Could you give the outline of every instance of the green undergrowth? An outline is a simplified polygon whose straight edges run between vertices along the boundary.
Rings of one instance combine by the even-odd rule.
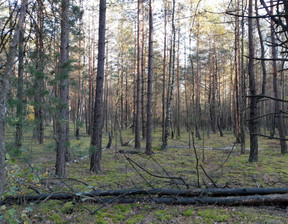
[[[23,143],[22,152],[19,156],[12,143],[13,135],[8,135],[8,153],[10,158],[8,162],[8,185],[6,195],[25,194],[36,194],[35,189],[42,193],[57,192],[89,192],[95,189],[107,190],[111,189],[158,188],[176,188],[185,189],[188,184],[192,189],[198,185],[197,180],[196,157],[191,141],[189,149],[189,135],[183,131],[180,139],[169,139],[169,146],[167,150],[161,150],[161,131],[153,132],[153,150],[154,154],[150,157],[144,154],[145,139],[141,141],[142,147],[139,154],[119,153],[119,150],[134,150],[134,141],[128,147],[121,147],[119,141],[113,140],[112,148],[103,151],[102,170],[97,174],[89,173],[89,158],[77,160],[89,153],[90,137],[81,132],[81,139],[71,138],[70,144],[71,158],[77,162],[71,162],[66,166],[67,176],[65,180],[55,178],[55,143],[51,134],[52,129],[48,128],[45,133],[46,138],[44,145],[38,145],[35,139],[28,136]],[[17,220],[13,223],[44,223],[48,220],[52,223],[141,223],[286,223],[287,215],[284,209],[261,207],[227,207],[205,206],[174,206],[139,203],[131,204],[115,204],[105,206],[100,209],[101,205],[93,203],[86,198],[82,198],[78,201],[64,201],[48,200],[37,204],[6,206],[1,208],[2,220]],[[288,180],[288,170],[287,163],[288,155],[281,155],[279,142],[275,140],[259,138],[259,161],[255,163],[248,163],[249,150],[244,155],[240,155],[240,144],[231,149],[235,140],[232,133],[225,133],[223,138],[211,133],[200,140],[195,139],[195,149],[197,153],[198,163],[202,166],[206,173],[198,166],[201,188],[211,187],[215,184],[219,187],[286,187]],[[130,131],[123,131],[123,141],[130,141],[133,137]],[[108,134],[104,132],[103,145],[108,143]],[[126,157],[131,158],[129,162]],[[30,135],[33,132],[26,132]]]

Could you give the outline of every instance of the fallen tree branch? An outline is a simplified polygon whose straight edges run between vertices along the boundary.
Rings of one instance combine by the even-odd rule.
[[[215,188],[219,188],[218,187],[211,177],[209,176],[201,164],[200,163],[200,167],[206,176],[212,183]]]
[[[131,165],[132,165],[132,163],[134,164],[142,170],[152,176],[158,178],[164,179],[179,180],[183,182],[185,185],[186,183],[186,187],[189,188],[189,186],[182,177],[178,177],[164,176],[156,175],[147,170],[143,167],[141,166],[130,158],[125,155],[126,159],[128,160]]]

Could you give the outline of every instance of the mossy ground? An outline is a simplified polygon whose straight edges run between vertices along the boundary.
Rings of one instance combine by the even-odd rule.
[[[112,148],[103,151],[102,170],[99,174],[90,174],[89,169],[89,158],[70,163],[67,167],[67,180],[59,180],[54,178],[55,153],[51,130],[47,129],[45,135],[45,145],[39,145],[32,137],[32,132],[26,132],[28,138],[25,139],[21,156],[17,156],[12,144],[13,134],[8,135],[8,152],[12,158],[8,165],[8,185],[16,187],[8,190],[18,194],[25,193],[35,194],[35,188],[44,193],[51,191],[68,192],[88,192],[92,189],[118,189],[141,188],[180,188],[185,189],[185,185],[179,180],[173,183],[168,179],[162,179],[154,177],[140,169],[135,170],[127,160],[123,154],[118,153],[119,150],[133,150],[133,143],[127,147],[121,147],[119,141],[113,140]],[[46,201],[39,204],[31,204],[23,206],[7,206],[1,210],[7,220],[15,216],[19,222],[34,223],[139,223],[287,223],[288,217],[285,209],[272,207],[232,207],[210,206],[174,206],[138,203],[134,204],[107,205],[92,215],[102,205],[84,201],[80,202]],[[205,135],[203,140],[195,140],[199,161],[209,176],[220,187],[287,187],[288,178],[287,155],[281,155],[279,142],[275,140],[259,138],[259,163],[248,163],[249,150],[245,155],[240,155],[240,146],[236,145],[226,163],[222,167],[222,164],[230,154],[228,147],[232,147],[235,139],[231,133],[225,133],[223,138],[215,134]],[[193,147],[189,148],[189,136],[183,131],[180,139],[169,139],[169,148],[164,151],[160,151],[161,141],[161,132],[157,129],[153,134],[153,156],[149,157],[144,154],[144,147],[139,154],[127,154],[127,156],[150,172],[157,175],[166,176],[180,177],[193,188],[197,185],[196,159]],[[72,161],[89,153],[90,138],[82,133],[80,140],[71,139],[70,145]],[[200,170],[200,183],[202,187],[213,187],[211,181]],[[133,138],[131,131],[123,131],[124,142]],[[103,145],[107,144],[108,136],[104,134]],[[22,216],[28,205],[30,209],[22,219]],[[39,183],[39,177],[47,181]],[[16,211],[10,215],[12,208]],[[143,139],[142,146],[146,143]],[[26,182],[22,186],[22,181]]]

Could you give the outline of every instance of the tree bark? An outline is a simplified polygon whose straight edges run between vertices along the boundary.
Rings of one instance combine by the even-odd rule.
[[[44,4],[42,0],[40,0],[39,2],[38,0],[37,17],[37,24],[34,25],[38,28],[36,28],[36,66],[34,85],[35,93],[34,100],[35,122],[36,127],[35,128],[34,133],[40,145],[44,143],[44,108],[43,110],[44,102],[44,97],[45,93],[44,84],[44,42],[43,43],[44,37]]]
[[[61,34],[60,57],[59,80],[59,98],[60,102],[58,106],[58,112],[56,118],[56,132],[57,130],[56,139],[56,169],[55,174],[60,177],[66,176],[65,166],[66,162],[66,156],[68,152],[69,144],[69,32],[70,28],[69,21],[69,0],[61,0]]]
[[[166,89],[166,51],[167,33],[167,10],[166,1],[164,1],[165,8],[164,11],[164,38],[163,61],[163,67],[162,71],[163,75],[162,85],[162,141],[164,140],[165,132],[165,105],[166,99],[165,101]]]
[[[256,96],[256,86],[254,70],[254,50],[253,27],[252,14],[253,6],[253,0],[249,0],[248,11],[249,18],[248,19],[248,33],[249,55],[248,73],[249,79],[249,91],[251,96],[250,99],[250,118],[249,122],[250,140],[250,149],[249,162],[257,162],[258,160],[258,135],[257,137],[258,125],[257,120],[255,119],[258,115],[258,113],[257,104],[258,100]]]
[[[136,83],[137,81],[136,94],[136,105],[135,124],[135,148],[138,149],[139,149],[141,145],[140,142],[140,129],[141,123],[140,125],[141,119],[141,81],[140,62],[140,53],[141,55],[140,48],[140,0],[138,0],[137,25],[137,76]]]
[[[93,198],[93,202],[98,203],[129,203],[146,202],[150,203],[152,202],[157,203],[181,205],[196,204],[203,204],[226,205],[232,206],[243,205],[257,205],[288,204],[288,199],[287,188],[273,188],[269,189],[249,188],[240,188],[238,189],[207,189],[185,190],[165,189],[153,190],[137,189],[105,190],[98,190],[87,193],[78,193],[77,196],[75,194],[67,193],[43,194],[35,195],[7,196],[0,204],[0,205],[7,204],[25,204],[32,201],[36,201],[39,202],[45,200],[75,200],[86,197]],[[127,196],[142,195],[142,197],[137,196],[131,197]],[[143,197],[144,194],[150,197]],[[162,197],[164,196],[174,196],[172,197]],[[155,198],[151,196],[155,194]],[[104,198],[98,198],[100,197],[106,197]]]
[[[16,115],[18,119],[16,125],[15,144],[19,153],[20,153],[19,149],[20,149],[22,145],[23,135],[23,119],[24,107],[23,86],[24,65],[24,24],[21,25],[19,32],[19,36],[18,55],[18,70],[17,91],[17,108]]]
[[[25,19],[26,9],[28,2],[27,0],[21,0],[21,7],[18,21],[11,42],[10,40],[9,51],[7,57],[6,64],[1,75],[0,80],[0,90],[1,88],[0,95],[0,200],[2,200],[4,189],[6,176],[5,161],[6,148],[5,141],[5,120],[7,108],[7,101],[8,93],[10,89],[10,83],[14,65],[15,61],[16,54],[18,42],[19,42],[20,30]]]
[[[284,124],[284,120],[282,115],[281,114],[281,109],[280,102],[276,100],[274,103],[275,103],[275,123],[279,133],[280,141],[281,151],[282,155],[287,153],[287,144],[285,138],[286,138]],[[273,60],[272,63],[273,80],[273,84],[274,98],[278,99],[279,97],[278,84],[278,74],[276,60]],[[271,20],[271,34],[272,54],[272,58],[275,59],[277,58],[276,44],[275,37],[274,23],[272,19]],[[271,10],[273,14],[273,5]]]
[[[170,130],[172,122],[172,112],[173,106],[172,108],[175,83],[175,39],[176,35],[175,28],[174,20],[175,8],[175,0],[173,0],[172,17],[172,29],[171,48],[170,52],[169,71],[169,78],[168,87],[166,112],[165,129],[165,133],[161,148],[162,148],[162,150],[166,149],[168,144],[168,138],[170,134]]]
[[[102,150],[102,140],[103,118],[103,84],[105,71],[104,66],[105,68],[105,44],[106,14],[106,0],[100,0],[99,19],[99,28],[98,51],[98,64],[97,68],[96,89],[96,95],[95,100],[94,115],[93,113],[94,119],[93,126],[91,138],[91,146],[92,152],[90,160],[90,171],[97,173],[101,170]]]
[[[147,113],[146,130],[147,128],[146,135],[146,148],[145,152],[148,156],[152,154],[152,90],[153,70],[153,17],[152,4],[152,0],[149,0],[149,42],[148,69],[148,75],[147,94]]]

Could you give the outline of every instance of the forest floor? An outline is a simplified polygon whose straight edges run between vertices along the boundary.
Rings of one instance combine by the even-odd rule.
[[[235,139],[232,133],[225,133],[223,138],[217,134],[203,135],[201,140],[195,139],[195,147],[199,160],[199,164],[203,167],[207,175],[199,168],[199,183],[197,180],[196,161],[195,153],[190,136],[190,148],[189,146],[189,135],[182,130],[181,137],[177,139],[169,139],[169,148],[164,151],[160,149],[161,143],[161,133],[159,129],[153,133],[153,148],[154,154],[150,157],[144,154],[145,139],[143,140],[139,154],[119,153],[119,150],[134,150],[133,143],[123,148],[119,142],[119,135],[114,135],[112,147],[103,151],[102,168],[101,172],[97,174],[89,173],[89,160],[87,156],[89,152],[90,138],[84,135],[78,140],[72,137],[70,145],[72,160],[66,167],[67,173],[67,179],[59,179],[54,176],[55,168],[55,144],[50,131],[46,133],[45,145],[40,145],[31,137],[32,133],[26,132],[27,137],[24,143],[21,155],[16,155],[13,145],[9,143],[13,138],[12,133],[8,139],[8,174],[7,195],[22,194],[30,194],[58,192],[88,192],[94,189],[106,190],[115,189],[149,189],[154,188],[177,189],[195,188],[200,184],[201,188],[224,187],[228,188],[251,187],[255,188],[270,187],[288,187],[288,170],[287,163],[288,155],[281,155],[278,141],[259,137],[259,163],[248,163],[249,149],[244,155],[240,155],[240,144],[233,147]],[[197,206],[168,205],[151,203],[115,204],[103,205],[89,202],[84,198],[82,202],[71,202],[56,200],[46,200],[39,203],[32,203],[24,205],[6,205],[1,207],[2,221],[6,218],[7,223],[119,223],[249,223],[287,223],[288,215],[286,208],[274,206],[217,206],[213,205]],[[168,176],[180,177],[185,181],[186,185],[155,176]],[[132,131],[123,131],[124,142],[133,139]],[[103,145],[107,145],[108,135],[104,134]],[[139,166],[150,172],[143,171]],[[248,141],[246,149],[250,146]]]

